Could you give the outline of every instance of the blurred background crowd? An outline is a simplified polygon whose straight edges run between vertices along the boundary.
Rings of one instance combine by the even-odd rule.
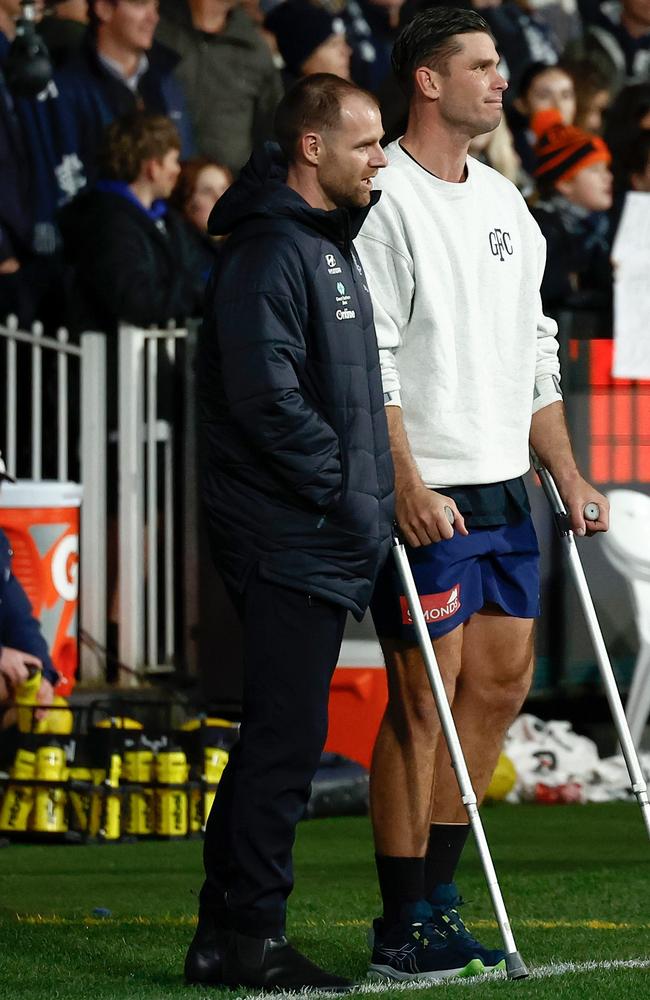
[[[17,84],[11,52],[22,7],[20,0],[0,0],[0,320],[13,312],[25,326],[38,317],[49,331],[64,323],[74,333],[86,329],[113,332],[119,319],[147,326],[199,313],[203,285],[220,248],[205,229],[210,210],[246,161],[255,143],[272,137],[273,113],[283,89],[301,75],[325,71],[349,78],[379,95],[388,140],[404,131],[406,104],[390,73],[391,44],[402,26],[431,0],[79,0],[34,3],[37,30],[46,43],[55,69],[50,81],[31,97]],[[495,132],[475,139],[471,152],[506,175],[522,190],[549,243],[548,268],[542,292],[546,310],[596,308],[611,329],[611,246],[626,191],[650,191],[650,0],[463,0],[486,18],[497,42],[508,87],[504,120]]]

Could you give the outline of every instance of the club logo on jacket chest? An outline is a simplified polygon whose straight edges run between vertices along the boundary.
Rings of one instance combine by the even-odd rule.
[[[336,257],[332,254],[329,253],[324,255],[325,262],[326,262],[329,274],[332,275],[341,274],[341,268],[338,264]]]

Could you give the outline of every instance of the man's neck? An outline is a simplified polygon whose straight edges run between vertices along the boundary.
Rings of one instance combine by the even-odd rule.
[[[225,3],[214,4],[211,0],[189,0],[192,22],[195,29],[210,34],[219,34],[224,30],[229,14],[229,5]]]
[[[294,165],[289,165],[286,182],[287,186],[298,193],[310,207],[330,211],[336,207],[327,197],[311,172],[302,170]]]
[[[412,108],[410,113],[406,132],[401,141],[402,146],[420,165],[440,179],[452,183],[460,183],[465,180],[467,155],[470,140],[468,136],[451,129],[432,119],[430,115],[423,114]]]
[[[143,52],[140,50],[127,49],[105,33],[101,33],[98,37],[97,47],[99,54],[114,62],[120,66],[126,78],[131,77],[137,71]]]
[[[0,10],[0,31],[12,42],[15,37],[16,31],[14,19],[4,10]]]
[[[140,202],[145,208],[150,209],[155,199],[154,193],[148,181],[137,179],[134,182],[128,185],[131,192]]]
[[[635,18],[623,9],[621,15],[621,23],[627,32],[629,36],[635,39],[640,38],[646,35],[650,34],[650,27],[646,21],[641,21]]]

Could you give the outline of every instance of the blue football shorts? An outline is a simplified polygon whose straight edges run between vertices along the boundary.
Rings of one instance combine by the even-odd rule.
[[[415,548],[406,545],[408,556],[430,635],[435,639],[447,634],[486,605],[496,605],[510,616],[521,618],[536,618],[540,612],[539,547],[530,514],[524,514],[516,523],[489,527],[473,527],[467,537],[457,533],[450,539]],[[416,642],[417,638],[393,556],[391,553],[379,574],[371,602],[371,612],[378,636]]]

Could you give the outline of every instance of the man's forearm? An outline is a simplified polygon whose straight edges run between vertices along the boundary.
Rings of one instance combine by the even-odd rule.
[[[395,481],[397,492],[407,489],[411,486],[423,485],[422,479],[412,454],[404,425],[402,410],[400,406],[391,405],[386,407],[386,412],[391,450],[395,474]]]
[[[539,410],[533,415],[530,433],[530,443],[544,465],[551,473],[561,492],[580,476],[573,453],[565,417],[564,406],[561,401],[556,401]]]

